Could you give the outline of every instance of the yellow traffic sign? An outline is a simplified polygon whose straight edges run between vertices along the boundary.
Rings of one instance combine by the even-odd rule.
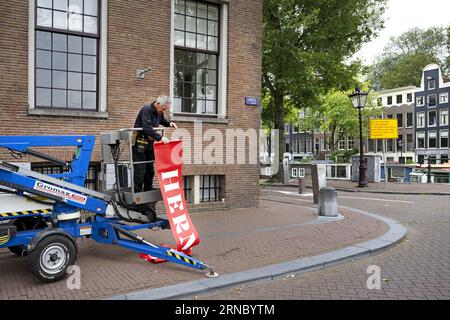
[[[398,139],[398,124],[397,119],[370,119],[370,139]]]

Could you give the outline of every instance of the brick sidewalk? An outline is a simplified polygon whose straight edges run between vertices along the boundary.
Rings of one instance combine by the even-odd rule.
[[[345,216],[343,220],[321,224],[311,224],[315,219],[314,207],[309,200],[286,199],[265,193],[262,197],[260,207],[256,208],[203,212],[191,214],[202,240],[198,248],[194,248],[194,256],[208,264],[214,266],[219,274],[225,274],[292,260],[301,257],[330,251],[375,238],[385,233],[388,228],[383,222],[348,211],[340,212]],[[68,290],[65,281],[49,284],[43,284],[34,279],[27,269],[27,261],[4,251],[0,252],[0,299],[85,299],[102,298],[128,292],[170,285],[204,278],[202,272],[171,264],[154,265],[142,260],[134,253],[118,247],[98,244],[91,240],[79,241],[80,252],[77,264],[81,269],[82,283],[81,290]],[[153,243],[173,242],[171,231],[144,231],[139,233]]]

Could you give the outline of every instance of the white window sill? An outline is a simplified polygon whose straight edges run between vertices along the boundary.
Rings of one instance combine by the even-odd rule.
[[[104,112],[76,110],[66,110],[54,109],[56,110],[48,109],[28,109],[28,114],[34,116],[42,116],[65,117],[72,117],[91,118],[108,119],[108,113]]]
[[[228,119],[224,118],[221,118],[217,116],[210,116],[194,114],[190,115],[191,114],[173,114],[172,116],[171,114],[169,120],[175,122],[201,122],[210,123],[223,124],[227,124],[229,123]]]

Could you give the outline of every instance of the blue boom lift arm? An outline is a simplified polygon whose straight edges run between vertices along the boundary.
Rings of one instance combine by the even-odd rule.
[[[16,154],[27,154],[38,157],[69,167],[69,172],[55,175],[45,175],[25,169],[4,161],[0,161],[0,186],[6,187],[3,191],[13,192],[20,197],[38,196],[53,200],[47,209],[0,212],[0,232],[0,248],[8,247],[13,252],[12,248],[21,248],[35,260],[31,262],[33,274],[43,281],[55,281],[61,279],[66,274],[68,265],[59,265],[59,259],[70,262],[70,258],[64,256],[65,248],[72,246],[63,244],[62,250],[46,251],[39,243],[43,243],[43,239],[62,239],[57,236],[63,236],[72,241],[76,250],[76,238],[83,237],[90,237],[97,242],[105,244],[115,244],[134,251],[200,270],[209,270],[210,275],[214,274],[213,269],[200,261],[176,250],[154,245],[131,231],[159,227],[163,229],[171,227],[166,219],[158,219],[154,222],[137,225],[131,225],[125,224],[117,210],[117,205],[109,195],[87,189],[83,187],[95,141],[95,136],[0,136],[0,148],[5,148]],[[64,161],[31,149],[35,147],[59,147],[66,146],[77,147],[70,165]],[[31,216],[51,223],[51,227],[45,226],[35,229],[26,229],[18,230],[12,222],[22,219],[30,219]],[[93,217],[81,223],[76,215],[80,209],[95,213]],[[106,215],[108,206],[112,207],[117,215],[111,216]],[[69,214],[75,214],[75,218],[71,219]],[[3,220],[9,221],[6,225]],[[33,251],[42,251],[37,253]]]

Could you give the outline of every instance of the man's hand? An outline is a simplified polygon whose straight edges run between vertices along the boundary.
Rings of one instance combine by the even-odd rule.
[[[178,128],[176,124],[174,122],[170,122],[170,127],[172,127],[176,129]]]
[[[161,143],[162,141],[165,145],[166,144],[170,142],[170,139],[165,136],[163,136],[161,140]]]

